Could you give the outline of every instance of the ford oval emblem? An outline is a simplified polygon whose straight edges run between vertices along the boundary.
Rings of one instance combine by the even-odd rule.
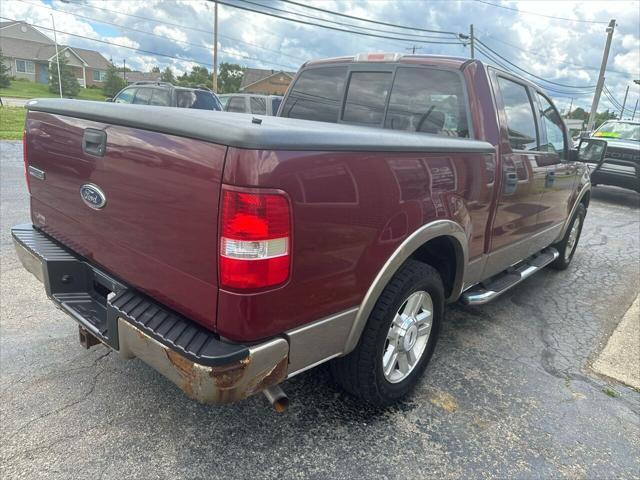
[[[106,204],[106,197],[104,193],[100,188],[95,185],[91,184],[86,184],[81,186],[80,190],[80,194],[82,199],[86,205],[93,209],[102,209]]]

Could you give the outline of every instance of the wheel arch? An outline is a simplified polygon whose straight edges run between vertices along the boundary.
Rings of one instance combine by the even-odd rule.
[[[413,258],[431,264],[430,261],[438,265],[432,265],[442,275],[448,302],[454,301],[460,296],[463,286],[464,271],[468,261],[468,239],[464,230],[459,224],[449,220],[436,220],[425,225],[418,229],[405,239],[387,260],[376,276],[366,293],[362,303],[359,307],[345,345],[343,354],[348,354],[356,347],[369,316],[382,292],[393,276],[408,259]],[[447,254],[443,257],[434,255],[434,250],[440,248],[447,248]],[[452,268],[451,264],[452,260],[456,262]]]

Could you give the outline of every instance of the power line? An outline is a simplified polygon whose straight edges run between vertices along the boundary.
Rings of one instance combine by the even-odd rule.
[[[196,63],[212,67],[212,63],[205,62],[189,58],[181,57],[152,51],[129,46],[106,41],[86,36],[63,31],[57,29],[56,31],[63,34],[88,40],[99,43],[135,51],[142,53],[183,61]],[[237,54],[233,54],[234,56],[258,61],[262,62],[262,60],[257,58],[245,56]],[[49,31],[53,31],[53,29],[45,26],[35,24],[31,24],[32,26]],[[0,18],[11,21],[17,22],[20,20],[13,19],[8,17],[0,16]],[[295,69],[296,67],[287,66],[287,68]]]
[[[324,9],[288,0],[281,0],[282,2],[329,14],[352,19],[360,21],[402,29],[432,33],[447,34],[456,36],[459,35],[455,32],[443,31],[419,28],[385,22],[363,18],[334,11]]]
[[[110,13],[149,21],[164,25],[174,26],[183,30],[190,30],[205,33],[209,35],[213,34],[212,30],[201,29],[196,27],[191,27],[171,22],[138,15],[124,13],[88,4],[73,3],[76,5],[103,11]],[[307,60],[300,57],[296,57],[277,50],[272,49],[236,38],[227,35],[219,34],[220,37],[235,41],[247,45],[294,59],[303,62]],[[64,10],[60,10],[42,5],[38,6],[73,15],[80,16],[80,15]],[[102,23],[111,24],[111,23],[102,20],[98,20],[90,17],[80,17],[87,18],[91,21]],[[133,29],[116,24],[112,24],[124,29],[132,30],[144,33],[151,33],[141,31],[137,29]],[[177,40],[173,41],[199,46],[190,42],[186,42]],[[264,61],[264,63],[274,63],[268,62]],[[20,0],[27,4],[24,0]]]
[[[565,91],[549,86],[544,85],[544,89],[547,91],[552,93],[569,97],[574,96],[589,96],[594,93],[595,89],[592,89],[588,91]],[[493,62],[507,72],[520,76],[520,74],[513,69],[498,60],[479,46],[475,46],[481,54],[488,59]]]
[[[342,26],[357,28],[363,30],[382,33],[388,33],[396,35],[401,34],[401,33],[388,30],[378,29],[370,27],[365,27],[351,23],[339,22],[332,20],[310,15],[296,11],[283,9],[247,0],[236,0],[259,7],[260,7],[288,14],[291,14],[310,19],[329,23]],[[437,39],[442,40],[446,38],[440,36],[412,34],[413,33],[403,33],[403,35],[408,35],[412,37],[428,39]]]
[[[541,81],[545,82],[565,88],[578,89],[595,88],[595,84],[594,86],[581,86],[569,85],[560,83],[545,79],[529,72],[516,64],[505,58],[494,50],[487,46],[487,45],[477,38],[476,37],[476,42],[480,44],[495,55],[503,60],[507,63],[519,70]]]
[[[528,50],[492,36],[486,32],[484,32],[486,36],[491,37],[491,40],[503,44],[512,48],[531,55],[548,60],[550,56],[542,54]],[[599,70],[600,67],[581,65],[568,62],[554,61],[560,65],[565,65],[569,66],[576,67],[587,70]],[[614,70],[607,68],[607,73],[614,73],[627,76],[632,76],[630,73]]]
[[[518,13],[539,16],[552,19],[564,21],[585,23],[598,24],[607,24],[610,22],[596,21],[559,17],[533,12],[522,10],[512,7],[507,7],[509,6],[495,4],[484,0],[476,0],[477,2],[495,7],[518,12]]]
[[[348,30],[298,19],[296,19],[258,10],[243,6],[226,2],[227,1],[216,0],[218,4],[224,5],[230,7],[264,15],[301,24],[328,29],[341,32],[353,34],[370,37],[380,38],[405,42],[410,42],[428,44],[457,45],[461,45],[459,41],[444,42],[404,38],[380,35],[376,34],[352,30]],[[206,0],[212,2],[213,0]]]

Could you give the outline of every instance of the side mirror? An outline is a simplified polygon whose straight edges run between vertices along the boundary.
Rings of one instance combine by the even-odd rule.
[[[105,101],[106,102],[113,102],[113,98],[109,97],[110,98],[106,98]]]
[[[607,147],[607,141],[599,139],[587,138],[589,139],[584,138],[580,140],[577,150],[572,150],[572,159],[575,161],[587,163],[594,163],[599,166],[604,160]]]

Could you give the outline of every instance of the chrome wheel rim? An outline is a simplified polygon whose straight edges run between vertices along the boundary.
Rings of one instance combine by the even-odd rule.
[[[385,379],[391,383],[398,383],[407,378],[419,362],[426,349],[432,328],[433,318],[433,302],[431,296],[426,291],[416,291],[409,296],[398,310],[391,324],[386,339],[382,359],[382,368]]]
[[[566,262],[570,259],[576,246],[581,224],[582,219],[578,216],[574,222],[570,231],[564,254]]]

